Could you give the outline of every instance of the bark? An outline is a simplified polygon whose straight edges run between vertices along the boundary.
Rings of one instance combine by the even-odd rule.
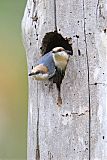
[[[59,0],[28,0],[22,22],[22,27],[23,39],[26,52],[28,68],[28,72],[30,72],[32,67],[44,52],[49,49],[47,43],[48,40],[42,43],[44,37],[47,33],[57,31],[64,39],[68,39],[70,45],[72,40],[73,57],[70,57],[66,72],[61,88],[63,89],[61,93],[63,104],[59,109],[56,104],[57,94],[55,84],[53,84],[53,88],[49,89],[49,82],[39,82],[29,78],[29,98],[28,121],[28,143],[27,147],[28,153],[27,159],[30,160],[98,160],[107,160],[107,35],[106,31],[107,13],[107,5],[105,0],[97,0],[99,1],[91,0]]]

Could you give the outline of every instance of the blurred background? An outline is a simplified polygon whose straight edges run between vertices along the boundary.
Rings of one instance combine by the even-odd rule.
[[[0,160],[26,160],[27,130],[27,77],[27,73],[26,56],[22,41],[21,28],[21,22],[23,15],[26,3],[26,0],[0,0]]]

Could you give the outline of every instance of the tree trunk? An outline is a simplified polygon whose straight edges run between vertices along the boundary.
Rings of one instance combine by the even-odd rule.
[[[26,51],[28,66],[28,72],[30,72],[33,66],[37,61],[41,55],[50,50],[53,46],[57,46],[56,42],[58,37],[58,32],[64,38],[66,43],[68,40],[68,45],[71,45],[71,39],[72,41],[73,56],[70,57],[63,82],[61,86],[62,106],[59,108],[56,103],[57,95],[57,90],[54,83],[53,88],[49,89],[49,82],[40,82],[29,78],[29,98],[28,121],[28,154],[27,159],[30,160],[98,160],[107,160],[107,35],[106,31],[107,13],[107,5],[105,0],[66,0],[28,0],[27,3],[22,23],[23,40]],[[56,39],[52,38],[51,34],[57,34]],[[50,39],[52,39],[54,44],[49,45]],[[63,46],[66,44],[60,42],[59,44]]]

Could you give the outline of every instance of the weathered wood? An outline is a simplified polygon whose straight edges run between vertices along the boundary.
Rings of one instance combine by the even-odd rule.
[[[68,1],[62,0],[61,4],[60,1],[56,1],[56,12],[57,10],[56,18],[58,30],[64,37],[72,37],[73,47],[74,56],[70,59],[68,67],[67,74],[63,82],[64,82],[62,87],[64,91],[62,94],[63,94],[64,100],[64,104],[63,108],[66,112],[66,109],[72,113],[77,113],[71,119],[72,123],[65,126],[66,127],[71,131],[66,134],[69,138],[71,143],[69,147],[69,150],[67,151],[63,148],[64,156],[63,154],[63,159],[75,159],[78,160],[84,159],[88,159],[89,155],[89,103],[88,82],[88,77],[87,64],[86,47],[84,33],[84,32],[83,1],[81,0],[77,1],[73,1],[69,0]],[[63,134],[63,139],[61,147],[66,146],[67,146],[66,139]],[[66,157],[66,151],[67,153],[67,158]],[[73,137],[74,139],[71,138]]]
[[[89,78],[90,98],[90,156],[92,160],[103,160],[107,159],[107,103],[107,62],[106,64],[107,56],[107,33],[103,33],[106,32],[107,16],[107,11],[106,4],[107,2],[103,0],[93,1],[88,0],[84,2],[84,10],[86,19],[85,20],[85,31],[87,47],[88,60],[89,70]]]
[[[67,68],[65,77],[62,84],[62,97],[63,103],[61,108],[58,108],[56,104],[57,92],[55,86],[49,91],[49,82],[38,82],[29,78],[29,99],[28,122],[28,160],[78,160],[103,160],[107,159],[107,126],[106,122],[107,118],[106,106],[107,84],[106,80],[107,74],[107,65],[106,60],[107,48],[106,17],[107,11],[104,5],[106,2],[103,0],[93,1],[95,0],[77,0],[79,1],[71,0],[66,1],[64,0],[51,0],[53,1],[45,0],[28,0],[25,11],[22,23],[22,28],[24,44],[26,51],[28,66],[28,73],[41,55],[40,52],[40,48],[42,44],[42,41],[46,33],[56,30],[65,38],[72,38],[73,55],[70,59]]]
[[[30,72],[32,67],[39,58],[41,56],[39,52],[40,50],[42,40],[45,35],[45,33],[50,31],[54,31],[55,27],[54,16],[54,9],[53,11],[54,5],[54,1],[50,2],[46,1],[39,1],[41,0],[36,1],[29,0],[27,3],[24,16],[22,23],[22,28],[24,44],[26,49],[28,65],[28,72]],[[40,133],[41,133],[40,129],[41,123],[44,123],[45,121],[41,122],[41,117],[46,113],[43,111],[41,111],[41,109],[45,109],[44,108],[45,103],[47,106],[48,109],[49,107],[46,103],[42,101],[46,99],[50,101],[51,97],[51,96],[45,95],[46,90],[46,86],[44,90],[44,84],[43,84],[40,82],[34,81],[31,79],[29,79],[29,102],[28,121],[28,144],[27,151],[28,149],[28,154],[27,158],[30,160],[39,159],[39,149],[41,141],[39,143]],[[51,9],[51,14],[49,14],[49,13]],[[41,132],[44,134],[44,131]],[[44,104],[43,105],[43,106],[40,105]],[[36,22],[35,20],[36,17]],[[45,93],[44,91],[45,89]],[[41,90],[41,94],[40,92]],[[39,110],[40,107],[40,111]]]

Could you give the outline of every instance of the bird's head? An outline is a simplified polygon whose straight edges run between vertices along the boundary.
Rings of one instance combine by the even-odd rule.
[[[72,55],[72,51],[68,50],[66,50],[62,47],[56,47],[52,49],[52,53],[55,54],[60,54],[60,55],[64,53],[70,55]]]
[[[28,75],[31,76],[36,80],[47,80],[48,78],[48,71],[47,67],[44,66],[40,64],[41,65],[38,65],[32,69],[30,74]]]
[[[71,54],[71,51],[68,51],[66,50],[62,47],[55,47],[55,49],[54,47],[52,51],[53,57],[55,64],[56,67],[62,69],[60,70],[64,70],[65,69],[69,59],[69,55]]]

